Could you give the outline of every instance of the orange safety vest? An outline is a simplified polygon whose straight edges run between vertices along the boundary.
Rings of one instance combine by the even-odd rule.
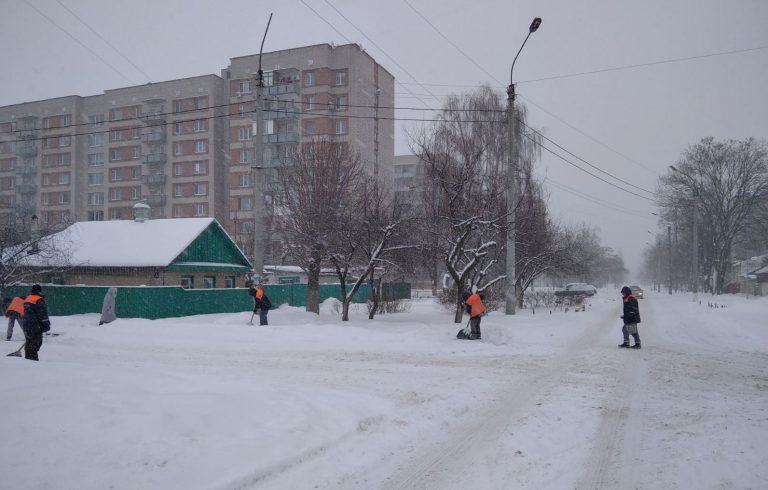
[[[264,292],[262,288],[258,288],[256,291],[255,296],[256,298],[260,299],[264,296]]]
[[[470,316],[475,317],[479,316],[486,312],[486,308],[483,303],[481,299],[479,294],[475,293],[470,296],[466,301],[466,304],[471,306]]]
[[[12,311],[16,312],[20,315],[24,315],[24,298],[20,297],[14,297],[7,309],[6,314]]]

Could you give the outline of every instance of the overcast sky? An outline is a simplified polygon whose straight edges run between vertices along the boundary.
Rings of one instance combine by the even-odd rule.
[[[535,15],[543,18],[542,26],[529,40],[514,68],[520,102],[528,107],[530,122],[557,144],[592,165],[646,190],[654,191],[658,176],[677,160],[684,149],[707,135],[722,138],[767,137],[768,127],[768,1],[764,0],[551,0],[547,1],[365,0],[206,1],[202,0],[0,0],[0,105],[70,95],[96,95],[106,89],[219,72],[232,57],[257,53],[269,12],[275,13],[264,50],[270,51],[327,42],[357,42],[396,77],[396,107],[439,107],[444,94],[465,91],[485,82],[501,90],[509,83],[510,65]],[[653,203],[601,182],[545,151],[536,171],[549,182],[551,210],[563,223],[587,222],[599,228],[604,244],[620,251],[634,275],[638,272],[642,250],[658,228]],[[652,199],[650,194],[615,181],[548,142],[550,148],[595,174]],[[402,122],[396,125],[396,154],[409,153]],[[398,117],[434,117],[434,112],[400,111]],[[620,70],[600,71],[629,65],[647,65]],[[656,63],[690,57],[685,61]]]

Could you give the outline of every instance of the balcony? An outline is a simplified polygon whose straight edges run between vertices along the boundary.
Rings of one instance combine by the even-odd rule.
[[[294,82],[286,83],[267,87],[267,91],[268,95],[298,94],[299,90],[299,82],[295,81]]]
[[[267,134],[263,136],[265,143],[274,143],[295,142],[299,142],[299,137],[297,132],[285,132],[282,133]]]
[[[167,137],[165,132],[156,132],[151,133],[142,135],[142,142],[146,144],[152,145],[157,144],[163,144],[167,141]]]
[[[16,191],[20,194],[24,195],[35,194],[37,190],[37,186],[32,183],[22,183],[16,185]]]
[[[166,195],[162,194],[152,194],[147,197],[147,201],[150,206],[165,206],[166,202]]]
[[[25,144],[17,145],[16,152],[17,155],[26,158],[34,158],[38,154],[38,149],[36,145],[27,143]]]
[[[161,113],[146,113],[141,116],[142,121],[147,125],[151,126],[164,125],[166,122],[166,115]]]
[[[16,170],[17,174],[20,175],[24,176],[35,175],[37,172],[37,166],[33,165],[24,165],[22,164],[18,166],[17,165]]]
[[[38,135],[37,131],[33,130],[22,130],[17,133],[16,138],[19,140],[24,141],[33,140],[37,139]]]
[[[164,174],[153,174],[149,175],[145,175],[143,178],[144,183],[148,185],[155,186],[160,186],[165,185],[168,177]]]
[[[278,119],[285,119],[287,118],[298,119],[301,111],[296,107],[290,107],[292,108],[280,109],[275,109],[265,110],[263,113],[263,117],[265,120]]]
[[[150,165],[161,165],[166,163],[167,157],[165,153],[156,153],[154,154],[148,154],[144,156],[144,163]]]

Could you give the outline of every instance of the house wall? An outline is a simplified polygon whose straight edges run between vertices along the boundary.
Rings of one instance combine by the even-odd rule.
[[[193,276],[194,289],[204,289],[204,276],[214,276],[216,288],[224,288],[226,276],[235,276],[235,287],[245,287],[245,274],[241,272],[217,272],[183,271],[147,268],[128,269],[120,268],[110,268],[98,269],[92,268],[90,269],[77,269],[55,273],[46,273],[34,277],[34,282],[74,285],[103,286],[176,286],[181,285],[182,276]]]

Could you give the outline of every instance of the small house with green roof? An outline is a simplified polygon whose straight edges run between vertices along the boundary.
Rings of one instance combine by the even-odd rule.
[[[244,287],[246,274],[252,268],[249,261],[221,225],[212,218],[149,219],[141,203],[135,206],[136,220],[124,220],[77,222],[57,234],[48,242],[56,242],[65,253],[56,254],[55,264],[45,253],[28,256],[27,266],[41,269],[40,275],[34,278],[38,282],[56,284],[106,286],[180,286],[191,289]]]

